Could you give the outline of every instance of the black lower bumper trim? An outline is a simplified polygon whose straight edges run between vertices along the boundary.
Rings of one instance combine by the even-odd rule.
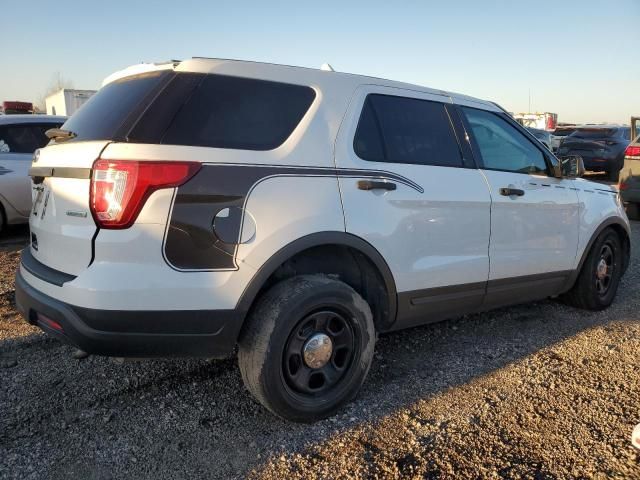
[[[38,261],[33,255],[30,247],[27,247],[21,251],[21,262],[25,269],[38,278],[49,283],[60,286],[67,282],[74,280],[76,277],[67,273],[56,270],[45,265]]]
[[[120,357],[192,357],[226,358],[233,353],[244,315],[241,311],[229,310],[131,311],[96,310],[72,306],[48,296],[29,285],[18,270],[16,277],[16,304],[27,321],[38,326],[48,333],[91,354]],[[38,313],[62,325],[62,331],[55,330],[45,323],[38,321]]]

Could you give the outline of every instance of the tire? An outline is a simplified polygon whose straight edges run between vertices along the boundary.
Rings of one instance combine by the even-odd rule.
[[[594,243],[584,263],[573,288],[562,297],[565,303],[579,308],[591,310],[601,310],[607,308],[614,300],[623,271],[622,270],[625,263],[624,252],[619,235],[613,229],[605,229]],[[607,266],[607,277],[601,279],[598,275],[598,268],[603,260]],[[606,259],[611,254],[610,260]]]
[[[640,204],[635,202],[631,202],[626,205],[626,211],[627,215],[630,220],[640,220]]]
[[[372,314],[369,306],[357,292],[343,282],[321,275],[304,275],[290,278],[277,284],[260,297],[247,320],[239,340],[238,363],[246,387],[259,402],[274,414],[287,420],[298,422],[312,422],[330,416],[356,396],[367,375],[374,354],[375,332]],[[319,350],[315,358],[311,355],[313,339],[322,345],[323,335],[327,336],[332,346],[332,352]]]
[[[610,181],[614,182],[618,182],[619,180],[620,174],[620,170],[614,167],[614,170],[607,171],[607,177]]]

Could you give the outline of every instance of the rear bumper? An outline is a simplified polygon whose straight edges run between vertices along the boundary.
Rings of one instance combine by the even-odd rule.
[[[65,342],[92,354],[121,357],[170,357],[193,356],[215,358],[225,358],[233,353],[244,315],[237,310],[132,311],[87,309],[67,304],[42,293],[28,284],[18,269],[16,277],[16,305],[27,322],[40,328],[47,333]]]

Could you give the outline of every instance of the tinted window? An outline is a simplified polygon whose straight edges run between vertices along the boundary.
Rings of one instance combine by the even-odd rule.
[[[354,149],[357,155],[365,160],[443,166],[462,166],[462,157],[452,129],[451,122],[443,104],[436,102],[393,96],[372,94],[368,96],[365,102],[354,141]]]
[[[554,136],[563,137],[568,135],[574,132],[576,130],[571,128],[570,129],[564,128],[557,128],[553,133]]]
[[[470,125],[471,129],[480,152],[484,168],[522,173],[547,173],[547,167],[543,154],[529,139],[503,118],[498,115],[486,111],[463,107],[464,112]]]
[[[309,87],[261,80],[215,75],[206,75],[177,113],[160,142],[166,144],[186,145],[255,150],[270,150],[278,147],[288,138],[309,108],[315,97],[315,91]]]
[[[354,141],[354,149],[358,156],[367,160],[385,162],[385,154],[381,135],[371,101],[371,95],[366,100],[362,111]]]
[[[571,134],[572,137],[583,138],[606,138],[616,136],[618,129],[614,128],[582,128],[577,130]]]
[[[48,124],[30,124],[8,125],[0,125],[0,153],[25,153],[29,154],[33,153],[36,149],[44,147],[49,141],[45,134],[46,131],[51,128],[59,127],[60,123],[52,123]]]
[[[62,128],[76,133],[77,137],[71,141],[86,140],[99,140],[120,138],[123,134],[122,129],[128,130],[126,123],[134,120],[137,109],[145,104],[144,100],[157,90],[162,79],[167,77],[170,73],[162,71],[122,78],[106,85],[94,95],[76,112],[65,123]]]

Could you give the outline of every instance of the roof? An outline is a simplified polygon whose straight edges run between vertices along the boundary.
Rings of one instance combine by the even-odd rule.
[[[0,115],[0,124],[11,124],[34,123],[64,123],[68,118],[64,116],[58,116],[39,114],[10,114],[8,115]]]
[[[210,73],[268,79],[275,81],[289,81],[293,83],[294,79],[305,84],[328,88],[337,87],[352,91],[360,85],[372,84],[439,95],[448,96],[459,102],[468,102],[482,105],[492,110],[503,110],[494,103],[461,94],[443,90],[430,88],[418,85],[369,76],[303,67],[242,60],[198,57],[182,61],[173,60],[168,62],[139,64],[132,66],[110,75],[103,81],[103,85],[125,77],[152,71],[172,69],[179,71]]]

